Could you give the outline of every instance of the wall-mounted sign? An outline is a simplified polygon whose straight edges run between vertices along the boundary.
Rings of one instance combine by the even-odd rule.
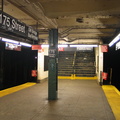
[[[32,78],[33,77],[37,77],[37,70],[32,70],[31,73]]]
[[[6,41],[5,48],[6,50],[10,50],[21,51],[21,45],[14,44],[12,43],[7,43]]]
[[[77,51],[93,51],[93,47],[77,47]]]
[[[108,52],[108,45],[101,45],[101,52]]]
[[[58,50],[59,51],[64,51],[64,48],[63,47],[59,47]]]
[[[116,50],[119,50],[120,48],[120,43],[119,41],[116,45]]]
[[[38,41],[38,32],[35,30],[30,26],[28,26],[27,29],[27,36],[28,38],[33,40]]]
[[[32,50],[41,50],[42,49],[41,45],[32,45]]]
[[[11,16],[4,12],[0,11],[0,28],[15,34],[22,37],[37,41],[38,39],[38,32],[31,27],[26,25],[26,24]]]
[[[108,73],[102,72],[102,79],[107,80],[108,77]]]
[[[53,57],[55,57],[56,49],[50,49],[49,52],[49,57],[55,58]]]

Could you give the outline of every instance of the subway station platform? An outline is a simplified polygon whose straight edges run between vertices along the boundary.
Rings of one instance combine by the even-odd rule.
[[[119,93],[114,93],[112,92],[116,89],[111,89],[107,86],[103,86],[103,87],[99,86],[96,80],[65,80],[59,79],[58,86],[58,100],[48,101],[48,83],[47,81],[40,83],[37,84],[33,83],[28,83],[18,86],[1,91],[0,92],[0,120],[120,120],[119,118],[120,118],[119,110],[117,110],[115,115],[113,110],[114,110],[109,102],[110,100],[111,102],[111,96],[107,95],[111,93],[112,93],[112,98],[115,97],[115,101],[117,98],[118,104],[120,104],[120,97],[118,94],[118,98],[114,95]],[[111,103],[114,105],[114,102]],[[120,109],[120,106],[116,106],[119,107]]]

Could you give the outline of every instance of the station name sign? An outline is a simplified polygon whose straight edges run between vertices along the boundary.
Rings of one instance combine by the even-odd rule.
[[[15,18],[11,16],[4,12],[0,11],[0,28],[13,33],[19,36],[32,40],[38,41],[38,32],[35,30],[30,26],[29,26]]]

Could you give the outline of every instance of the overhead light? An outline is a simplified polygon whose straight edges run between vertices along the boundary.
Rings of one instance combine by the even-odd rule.
[[[20,41],[20,45],[28,47],[31,47],[32,45],[27,43],[21,42]]]
[[[18,44],[20,43],[17,41],[5,38],[2,38],[2,41],[11,43]]]
[[[58,47],[68,47],[68,45],[58,45]],[[40,46],[44,47],[49,47],[49,45],[45,44]]]
[[[70,47],[98,47],[98,45],[70,45]]]
[[[43,45],[40,46],[42,47],[49,47],[49,45],[45,44]]]
[[[58,45],[58,47],[68,47],[68,45]]]
[[[15,44],[25,46],[27,47],[31,47],[31,44],[26,43],[22,42],[20,42],[13,40],[5,38],[2,38],[2,41]]]
[[[109,47],[110,47],[116,43],[116,42],[120,40],[120,34],[119,34],[109,43]]]

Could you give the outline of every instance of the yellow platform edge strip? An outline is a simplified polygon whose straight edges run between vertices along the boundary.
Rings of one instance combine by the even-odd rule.
[[[29,87],[35,85],[36,83],[29,82],[27,83],[13,87],[6,89],[0,91],[0,97],[3,97],[4,96],[18,91]]]
[[[82,79],[87,80],[96,80],[97,79],[96,75],[95,77],[82,77],[70,76],[58,76],[58,79],[73,79],[71,80],[75,79],[73,80],[78,79],[76,80],[80,79],[78,80],[84,80]]]
[[[120,120],[120,92],[115,86],[111,85],[103,85],[102,88],[106,96],[109,103],[109,105],[110,105],[116,119],[116,120]]]

